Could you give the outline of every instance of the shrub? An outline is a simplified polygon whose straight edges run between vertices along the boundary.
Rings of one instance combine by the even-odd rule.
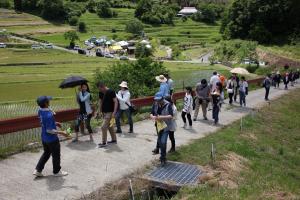
[[[68,39],[70,43],[69,47],[71,48],[74,48],[75,44],[75,41],[78,40],[79,40],[79,36],[77,35],[76,31],[69,31],[64,33],[64,37],[67,41]]]
[[[149,96],[155,94],[160,84],[155,80],[155,76],[167,73],[167,71],[163,64],[159,62],[155,62],[149,58],[141,58],[134,62],[123,63],[119,63],[115,64],[104,71],[99,71],[101,70],[96,71],[94,78],[94,82],[98,82],[100,81],[105,83],[109,87],[117,91],[119,88],[119,83],[122,81],[127,81],[130,89],[131,94],[133,98],[144,96]],[[98,92],[96,88],[94,88],[94,92]]]
[[[185,22],[188,20],[188,17],[184,15],[184,16],[181,17],[181,19],[184,23]]]
[[[111,31],[112,33],[116,33],[117,32],[115,28],[112,28]]]
[[[153,55],[153,48],[149,48],[144,44],[139,43],[139,44],[136,45],[135,56],[136,58],[140,58],[149,57]]]
[[[113,40],[115,40],[119,37],[118,36],[117,34],[113,34],[112,37]]]
[[[77,16],[73,16],[68,19],[70,20],[68,20],[70,25],[72,26],[76,26],[78,23],[78,17]]]
[[[135,19],[133,19],[126,23],[125,31],[131,33],[135,35],[140,35],[144,29],[143,25],[139,20]]]
[[[86,8],[89,12],[94,13],[96,12],[96,1],[94,0],[89,0],[87,4],[86,3]]]
[[[247,65],[246,69],[251,73],[253,73],[260,67],[257,65]]]
[[[81,33],[86,32],[86,23],[84,22],[79,22],[78,27],[79,32],[83,32]]]

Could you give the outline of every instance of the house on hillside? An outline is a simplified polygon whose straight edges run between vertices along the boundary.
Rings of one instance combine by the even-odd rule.
[[[198,10],[194,7],[183,7],[185,8],[181,9],[177,15],[178,16],[189,16],[194,14],[198,12]]]

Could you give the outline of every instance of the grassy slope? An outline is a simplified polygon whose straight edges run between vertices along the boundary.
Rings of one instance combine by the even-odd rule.
[[[171,42],[178,43],[192,43],[207,42],[209,43],[214,42],[214,38],[219,38],[219,24],[213,25],[208,25],[190,20],[183,22],[177,17],[174,22],[174,26],[165,25],[159,26],[153,26],[145,24],[145,32],[148,36],[159,39],[170,38]],[[38,17],[27,14],[20,14],[20,15],[13,13],[6,14],[3,15],[3,19],[0,19],[0,24],[5,22],[12,25],[4,27],[8,30],[16,33],[29,34],[34,37],[46,40],[56,44],[64,46],[69,43],[63,38],[63,32],[70,29],[71,27],[67,25],[55,24],[50,23]],[[126,9],[122,8],[120,9],[113,9],[118,13],[118,17],[108,19],[100,18],[95,14],[87,12],[80,17],[80,21],[84,21],[87,25],[88,29],[88,33],[80,33],[79,35],[82,42],[92,36],[100,37],[101,36],[106,36],[111,37],[115,34],[118,39],[126,39],[131,35],[124,31],[126,22],[134,18],[134,9]],[[14,26],[13,22],[21,23],[24,26]],[[38,24],[35,26],[25,24],[34,22]],[[113,28],[117,31],[115,33],[111,32]],[[14,16],[14,18],[7,18],[7,16]]]
[[[206,185],[200,185],[193,189],[182,189],[175,199],[269,199],[276,199],[279,195],[283,195],[281,199],[287,199],[292,196],[300,196],[300,156],[299,152],[300,128],[299,120],[300,104],[298,100],[300,97],[300,89],[293,92],[271,104],[271,106],[261,109],[259,113],[253,118],[249,116],[244,119],[244,131],[240,134],[239,127],[239,123],[236,123],[202,139],[194,141],[194,142],[181,148],[178,152],[168,157],[173,160],[202,165],[207,165],[210,161],[210,147],[211,143],[215,143],[217,150],[217,161],[224,159],[224,156],[230,152],[234,152],[239,155],[249,160],[248,165],[248,169],[242,171],[240,177],[232,177],[237,180],[238,185],[238,189],[228,189],[221,187],[216,188]]]
[[[62,79],[70,75],[80,75],[92,80],[94,72],[97,68],[104,69],[118,61],[96,57],[88,57],[55,50],[43,50],[21,49],[0,49],[0,91],[8,91],[7,95],[1,95],[0,102],[7,101],[28,100],[35,99],[36,96],[46,94],[58,97],[67,97],[75,95],[73,90],[63,90],[57,88]],[[213,70],[218,69],[223,70],[225,74],[227,70],[220,66],[206,66],[198,64],[180,63],[165,63],[166,67],[170,70],[172,76],[177,83],[177,87],[181,88],[183,80],[190,80],[186,84],[194,85],[200,78],[209,77]],[[2,66],[9,63],[12,66]],[[20,64],[28,64],[26,66]],[[39,63],[36,65],[33,63]]]
[[[264,50],[269,51],[275,54],[286,57],[292,59],[300,60],[300,45],[299,43],[295,45],[291,45],[275,46],[277,45],[271,46],[259,46]]]

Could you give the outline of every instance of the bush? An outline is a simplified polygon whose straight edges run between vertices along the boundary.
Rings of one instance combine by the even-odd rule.
[[[77,16],[73,16],[68,19],[70,20],[68,20],[70,25],[72,26],[76,26],[78,23],[78,17]]]
[[[153,48],[149,48],[144,44],[139,43],[139,44],[136,45],[135,56],[136,58],[140,58],[149,57],[153,55]]]
[[[181,17],[181,19],[184,23],[185,22],[188,20],[188,17],[184,15]]]
[[[149,96],[155,94],[160,84],[155,80],[155,76],[167,73],[166,69],[162,63],[156,62],[149,58],[141,58],[134,62],[123,63],[119,63],[115,64],[104,71],[99,71],[101,70],[96,71],[94,79],[96,83],[100,81],[105,83],[109,87],[117,91],[119,90],[119,83],[122,81],[127,81],[130,89],[131,94],[133,98],[144,96]],[[94,88],[94,92],[97,93],[98,92],[97,88]]]
[[[79,32],[83,33],[87,31],[86,29],[86,25],[85,22],[79,22],[78,27]]]
[[[251,73],[253,73],[260,67],[258,65],[254,65],[250,64],[252,65],[247,65],[246,69]]]
[[[1,0],[0,3],[0,8],[7,8],[7,9],[11,7],[10,2],[9,0]]]
[[[96,12],[96,4],[97,4],[95,0],[89,0],[86,6],[86,8],[89,12],[94,13]]]
[[[112,28],[111,31],[112,33],[116,33],[118,31],[114,28]]]
[[[144,28],[142,23],[138,20],[137,19],[133,19],[126,23],[125,31],[131,33],[135,35],[139,35],[143,32]]]

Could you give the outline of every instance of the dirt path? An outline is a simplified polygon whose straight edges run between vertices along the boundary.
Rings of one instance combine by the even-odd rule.
[[[26,152],[15,155],[7,159],[0,161],[0,195],[0,200],[13,200],[17,199],[28,200],[36,200],[40,199],[47,200],[55,200],[76,198],[89,193],[104,185],[105,183],[119,179],[123,176],[149,163],[158,156],[151,156],[151,151],[156,143],[156,138],[154,126],[152,121],[146,120],[135,124],[135,134],[123,137],[119,137],[118,145],[112,145],[105,149],[96,149],[96,144],[87,141],[88,138],[81,138],[81,142],[77,144],[72,144],[69,142],[62,142],[62,167],[70,173],[67,177],[59,178],[51,176],[52,168],[50,159],[43,173],[47,176],[36,180],[31,174],[37,162],[41,152],[36,153]],[[220,124],[227,125],[251,112],[254,108],[256,109],[266,104],[264,100],[264,90],[260,89],[249,93],[247,97],[247,108],[241,108],[237,106],[231,109],[224,105],[220,114]],[[181,145],[188,144],[191,140],[203,137],[216,131],[219,127],[213,126],[211,120],[207,122],[200,120],[195,122],[192,130],[185,130],[179,127],[176,133],[176,137],[177,145]],[[271,101],[289,92],[282,89],[271,89],[270,96]],[[96,142],[101,141],[98,133],[95,138]],[[183,126],[180,118],[178,121],[178,127]],[[299,83],[297,87],[291,88],[289,91],[300,87]],[[211,118],[211,112],[209,112],[209,118]]]

